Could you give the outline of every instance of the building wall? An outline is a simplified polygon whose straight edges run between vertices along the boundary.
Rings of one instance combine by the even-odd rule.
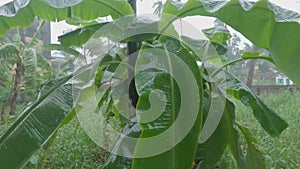
[[[257,86],[252,86],[251,88],[254,93],[259,95],[262,94],[279,93],[286,90],[295,91],[300,91],[300,87],[298,87],[294,85],[255,85]]]

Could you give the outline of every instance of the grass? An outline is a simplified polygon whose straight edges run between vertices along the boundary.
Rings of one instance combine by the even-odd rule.
[[[81,127],[77,119],[75,119],[58,131],[55,139],[52,140],[34,156],[24,169],[45,169],[43,168],[51,169],[82,168],[89,169],[100,168],[104,162],[106,157],[107,157],[107,153],[93,142],[86,134],[84,130]]]
[[[107,156],[107,152],[102,149],[98,146],[87,136],[85,132],[81,127],[76,117],[71,122],[57,131],[55,139],[51,140],[31,158],[30,162],[23,168],[28,169],[51,169],[82,168],[89,169],[100,168],[104,162]],[[0,135],[8,128],[11,126],[21,112],[26,106],[22,104],[17,106],[17,115],[6,116],[6,122],[4,125],[0,125]]]
[[[268,169],[293,169],[300,168],[300,108],[300,93],[296,92],[292,93],[288,91],[285,91],[279,94],[272,94],[266,95],[259,97],[263,100],[279,115],[288,122],[289,126],[286,130],[284,130],[280,136],[276,138],[269,136],[262,128],[256,120],[252,114],[251,110],[244,106],[235,99],[236,109],[236,117],[237,121],[247,127],[251,130],[253,135],[257,138],[258,142],[258,147],[265,155],[266,164]],[[232,156],[227,152],[226,152],[219,163],[220,168],[234,168],[235,165],[232,161]]]
[[[279,168],[290,169],[300,168],[300,129],[299,131],[300,125],[300,92],[291,93],[288,91],[284,91],[280,96],[273,95],[265,96],[264,98],[269,105],[283,118],[289,123],[289,127],[281,134],[279,138],[273,138],[265,134],[261,129],[257,129],[256,132],[261,147],[264,152],[270,157],[267,161],[268,166],[275,169]]]
[[[271,107],[284,119],[289,123],[289,127],[277,138],[273,138],[266,133],[260,126],[252,114],[251,110],[241,104],[235,99],[236,109],[236,117],[238,122],[250,128],[253,134],[258,140],[258,147],[265,154],[266,164],[268,169],[291,169],[300,168],[300,108],[300,92],[290,93],[288,90],[279,94],[273,94],[261,96],[262,99]],[[107,157],[107,153],[95,144],[85,133],[78,123],[77,119],[75,119],[59,130],[55,139],[53,140],[38,152],[25,167],[27,169],[42,169],[46,168],[53,169],[78,168],[100,168]],[[227,151],[218,163],[219,169],[235,168],[235,163],[231,154]]]

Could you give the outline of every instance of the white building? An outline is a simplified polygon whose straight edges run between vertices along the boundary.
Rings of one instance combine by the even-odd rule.
[[[280,75],[276,76],[276,84],[279,85],[293,85],[294,84],[293,81],[292,81],[287,77],[283,75]]]

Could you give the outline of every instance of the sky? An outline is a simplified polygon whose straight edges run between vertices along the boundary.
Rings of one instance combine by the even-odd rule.
[[[277,4],[287,8],[292,9],[296,11],[300,11],[300,3],[297,4],[296,2],[300,0],[271,0],[271,2],[275,2]],[[141,10],[138,12],[145,11],[148,13],[154,10],[151,9],[151,8],[154,2],[158,1],[156,0],[144,0],[141,2],[140,0],[136,0],[138,1],[138,6],[139,6]],[[12,0],[0,0],[0,6],[9,2],[14,1]],[[142,6],[146,7],[147,8],[142,8]],[[182,0],[185,1],[187,0]],[[162,0],[164,1],[166,0]]]
[[[208,17],[194,16],[196,17],[188,17],[183,20],[187,22],[194,26],[196,29],[201,30],[205,28],[209,28],[213,26],[213,21],[216,19]],[[72,28],[74,29],[75,27],[68,26],[65,22],[61,21],[62,22],[55,23],[51,23],[51,30],[52,35],[51,40],[52,43],[57,43],[57,36],[62,35],[64,31],[69,29]],[[153,13],[154,9],[152,7],[154,3],[158,1],[159,0],[137,0],[138,13],[141,14]],[[270,0],[270,1],[275,3],[280,6],[296,11],[300,13],[300,0]],[[184,26],[182,30],[182,34],[194,37],[194,38],[198,38],[205,39],[204,35],[199,31],[192,30],[188,29],[188,26]],[[13,1],[14,0],[0,0],[0,6],[6,3]],[[167,0],[163,0],[164,3]],[[186,24],[181,24],[184,25],[188,25]],[[187,0],[182,0],[185,1]]]

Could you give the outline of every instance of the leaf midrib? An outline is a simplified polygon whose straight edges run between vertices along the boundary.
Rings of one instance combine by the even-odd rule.
[[[164,45],[164,50],[165,50],[168,62],[170,76],[171,92],[171,110],[172,114],[171,116],[172,120],[171,118],[172,124],[175,120],[175,99],[174,94],[175,92],[174,87],[174,83],[173,76],[174,74],[171,61],[170,55],[168,51],[166,46],[164,44],[163,47]],[[172,168],[174,169],[175,163],[175,147],[171,149],[172,153]],[[175,141],[175,136],[173,135],[172,142],[172,145],[175,145],[174,139]],[[172,134],[173,132],[174,135],[175,132],[174,130],[173,130]]]

